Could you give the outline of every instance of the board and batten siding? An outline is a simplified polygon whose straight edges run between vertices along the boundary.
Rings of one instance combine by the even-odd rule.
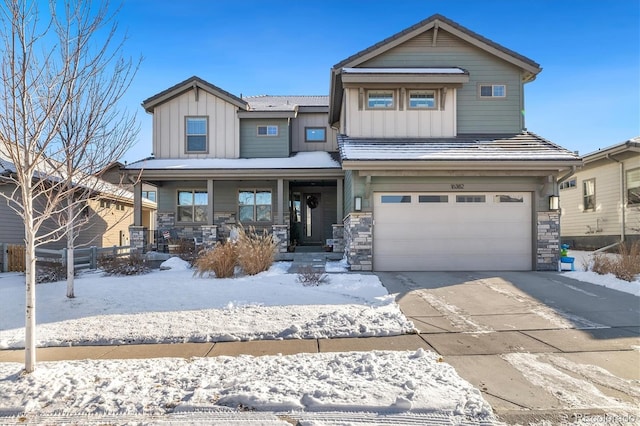
[[[577,237],[615,235],[620,235],[621,227],[623,202],[620,198],[620,167],[617,163],[607,162],[598,166],[578,172],[567,180],[576,179],[576,187],[560,189],[561,221],[561,233],[563,237]],[[595,211],[584,211],[583,194],[583,181],[595,178]],[[625,233],[630,234],[640,234],[630,228],[640,227],[640,207],[628,206],[625,209],[625,221],[627,225]],[[626,171],[638,166],[638,158],[622,161]]]
[[[154,110],[153,117],[153,151],[155,158],[239,158],[239,120],[237,116],[237,107],[203,90],[199,90],[199,100],[195,101],[195,95],[193,91],[189,91],[157,106]],[[208,116],[208,151],[204,153],[186,153],[185,118],[188,116]]]
[[[297,117],[292,122],[292,152],[322,151],[333,152],[338,150],[337,145],[337,131],[329,126],[328,121],[328,113],[299,113]],[[326,130],[326,142],[305,142],[305,127],[324,127]]]
[[[391,138],[414,137],[454,137],[456,133],[456,90],[450,89],[447,94],[444,110],[437,109],[429,110],[408,110],[405,105],[401,111],[398,107],[398,94],[399,90],[395,90],[394,98],[396,105],[396,109],[366,109],[366,89],[364,96],[364,106],[362,110],[358,110],[359,99],[359,90],[355,88],[350,88],[345,90],[347,110],[346,119],[346,133],[353,137],[370,137]]]
[[[457,133],[518,133],[524,128],[521,71],[516,67],[466,42],[439,28],[436,45],[432,47],[433,29],[421,34],[358,66],[361,67],[396,67],[400,68],[425,67],[459,67],[469,72],[469,81],[457,90]],[[480,99],[477,86],[481,84],[506,84],[506,97],[498,99]]]
[[[240,158],[275,158],[288,157],[290,153],[289,120],[280,118],[276,119],[263,119],[243,118],[240,122]],[[278,125],[278,136],[257,136],[257,130],[258,126]]]

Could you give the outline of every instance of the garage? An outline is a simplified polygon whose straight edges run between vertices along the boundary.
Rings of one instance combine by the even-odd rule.
[[[374,192],[373,215],[373,269],[379,271],[411,271],[532,270],[532,216],[531,193],[525,192],[440,193],[420,192]]]

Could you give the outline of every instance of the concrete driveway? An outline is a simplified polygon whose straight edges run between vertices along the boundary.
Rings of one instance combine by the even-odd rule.
[[[382,272],[377,274],[390,293],[397,293],[396,299],[405,315],[413,320],[421,338],[455,368],[461,376],[479,388],[498,416],[505,422],[525,424],[538,421],[571,422],[582,419],[586,422],[604,424],[640,424],[640,298],[598,286],[569,279],[555,272]]]

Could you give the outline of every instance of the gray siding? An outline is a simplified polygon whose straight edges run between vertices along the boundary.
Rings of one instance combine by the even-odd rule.
[[[338,150],[336,137],[337,133],[335,129],[331,128],[328,123],[328,113],[300,113],[292,122],[292,152],[320,151],[325,151],[332,152]],[[326,142],[305,142],[305,127],[324,127],[326,130]]]
[[[289,124],[288,119],[251,119],[243,118],[240,122],[240,158],[271,158],[288,157],[290,153]],[[278,136],[257,136],[257,126],[278,125]]]
[[[521,75],[518,68],[467,43],[441,29],[438,31],[436,47],[432,46],[433,29],[428,31],[360,65],[362,67],[461,67],[470,73],[470,81],[457,91],[457,133],[516,133],[521,131],[524,126],[521,112],[523,108]],[[506,84],[506,99],[478,99],[478,83],[489,84]]]
[[[353,187],[353,174],[354,172],[350,170],[346,170],[344,174],[344,186],[343,190],[344,192],[344,196],[343,217],[353,210],[353,199],[355,195]]]

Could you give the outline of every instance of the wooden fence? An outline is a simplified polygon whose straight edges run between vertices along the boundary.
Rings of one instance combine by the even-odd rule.
[[[98,247],[80,248],[74,249],[74,269],[97,269],[98,261],[99,257],[108,255],[118,257],[129,256],[131,252],[131,246],[112,246],[114,247],[96,248]],[[2,251],[2,272],[24,272],[26,268],[25,259],[25,247],[20,245],[0,243],[0,248]],[[67,249],[55,250],[36,248],[36,261],[42,261],[58,263],[62,265],[66,265],[67,253]]]

